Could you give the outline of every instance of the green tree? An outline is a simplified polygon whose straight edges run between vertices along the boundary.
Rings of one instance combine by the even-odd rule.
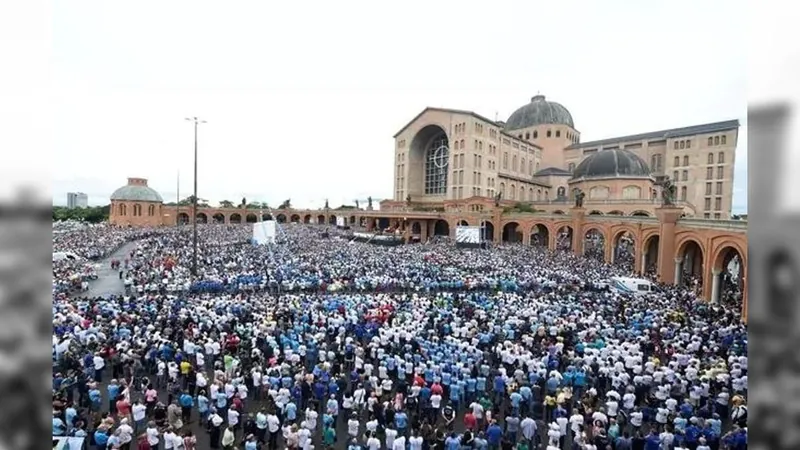
[[[220,207],[227,208],[232,208],[234,207],[234,203],[228,200],[224,200],[219,202]]]
[[[104,206],[99,206],[83,208],[68,208],[61,206],[53,206],[53,221],[73,220],[91,223],[100,223],[109,219],[110,205],[106,205]]]
[[[178,205],[183,206],[189,206],[193,205],[194,199],[194,197],[195,196],[191,195],[178,202]],[[207,199],[198,198],[197,203],[198,201],[198,207],[208,207],[210,206]]]

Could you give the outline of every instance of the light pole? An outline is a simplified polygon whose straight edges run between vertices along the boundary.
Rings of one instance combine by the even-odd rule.
[[[193,122],[194,126],[194,179],[192,208],[193,226],[193,245],[192,268],[192,275],[196,278],[198,274],[197,269],[198,232],[197,231],[197,216],[198,194],[197,190],[198,182],[198,125],[201,123],[206,123],[206,121],[198,119],[196,116],[191,118],[186,118],[187,121]]]

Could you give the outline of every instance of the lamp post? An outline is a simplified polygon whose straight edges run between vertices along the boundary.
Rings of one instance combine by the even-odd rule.
[[[193,122],[194,126],[194,178],[193,189],[192,216],[194,217],[193,224],[193,245],[192,268],[192,275],[196,278],[198,274],[197,269],[198,232],[197,231],[197,217],[198,195],[197,189],[198,183],[198,125],[201,123],[206,123],[206,121],[198,119],[196,116],[191,118],[186,118],[187,121]]]

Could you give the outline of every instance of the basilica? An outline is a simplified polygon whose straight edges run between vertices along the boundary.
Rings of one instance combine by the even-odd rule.
[[[738,119],[642,133],[598,140],[584,141],[568,108],[537,94],[514,112],[505,122],[492,120],[470,111],[430,107],[425,109],[395,134],[393,199],[381,203],[381,210],[419,209],[452,210],[472,203],[479,198],[497,199],[509,208],[515,205],[551,213],[564,213],[574,202],[576,194],[585,197],[582,204],[591,215],[625,215],[652,216],[661,202],[661,190],[666,179],[673,186],[675,203],[682,208],[686,217],[727,220],[731,215],[735,153],[739,124]]]

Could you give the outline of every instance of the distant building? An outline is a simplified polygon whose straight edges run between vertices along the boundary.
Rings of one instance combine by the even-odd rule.
[[[69,192],[67,195],[67,205],[69,209],[78,208],[84,208],[88,207],[88,198],[87,194],[80,192]]]

